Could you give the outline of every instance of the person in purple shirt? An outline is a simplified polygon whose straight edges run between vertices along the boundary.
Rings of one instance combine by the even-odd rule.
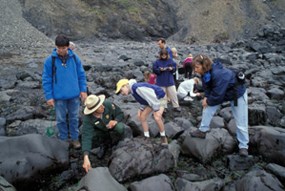
[[[180,112],[181,110],[180,106],[179,106],[177,94],[175,84],[173,73],[176,71],[176,63],[170,58],[167,50],[166,49],[162,49],[159,55],[159,59],[157,59],[153,65],[153,72],[157,75],[156,84],[157,85],[161,87],[165,91],[167,96],[165,99],[169,99],[172,103],[172,105],[174,109],[174,111]],[[166,107],[167,109],[167,104]]]

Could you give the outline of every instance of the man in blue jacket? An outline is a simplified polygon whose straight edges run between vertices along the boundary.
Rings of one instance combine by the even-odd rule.
[[[80,143],[78,139],[79,135],[79,117],[80,97],[83,102],[87,96],[87,90],[85,73],[79,57],[69,48],[70,41],[66,36],[62,35],[58,35],[55,40],[56,47],[53,51],[51,55],[46,58],[44,65],[42,76],[42,84],[46,100],[48,105],[55,108],[56,114],[57,127],[59,131],[59,137],[61,140],[68,141],[69,135],[70,134],[71,141],[73,148],[79,148],[81,147]],[[68,112],[68,120],[69,128],[67,125],[66,117]]]
[[[212,118],[216,111],[224,101],[230,101],[231,107],[232,112],[236,122],[237,127],[237,131],[236,133],[239,144],[239,154],[242,156],[248,156],[248,144],[249,140],[248,127],[248,106],[247,93],[246,88],[244,84],[238,82],[236,75],[233,71],[223,67],[221,63],[218,61],[213,62],[210,58],[204,55],[199,55],[193,58],[193,63],[195,66],[195,72],[201,75],[202,79],[203,88],[205,92],[205,97],[202,102],[203,110],[202,120],[199,129],[191,133],[191,137],[206,138],[206,133],[210,130],[209,126]]]
[[[162,88],[156,85],[151,84],[144,82],[137,83],[136,80],[132,79],[128,80],[129,79],[121,79],[116,85],[116,94],[120,93],[123,95],[128,95],[130,92],[139,104],[140,102],[140,108],[138,111],[138,118],[142,125],[144,131],[144,135],[147,139],[150,137],[148,124],[147,119],[150,113],[153,112],[153,115],[160,132],[161,142],[162,145],[168,145],[168,143],[165,132],[164,124],[162,120],[162,116],[164,109],[166,103],[164,97],[165,97],[165,93]]]

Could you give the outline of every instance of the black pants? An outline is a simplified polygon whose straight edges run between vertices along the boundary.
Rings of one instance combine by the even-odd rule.
[[[190,79],[192,76],[192,68],[191,63],[186,63],[184,67],[185,69],[184,77]]]

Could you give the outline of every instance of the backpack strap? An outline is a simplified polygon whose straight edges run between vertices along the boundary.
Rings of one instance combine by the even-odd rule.
[[[55,85],[57,83],[56,72],[55,59],[54,55],[53,57],[52,55],[52,78],[55,82]]]

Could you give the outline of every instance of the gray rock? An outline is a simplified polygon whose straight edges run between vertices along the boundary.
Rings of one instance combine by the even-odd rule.
[[[282,118],[284,116],[276,107],[272,106],[268,106],[266,109],[266,114],[268,123],[274,126],[279,126]]]
[[[1,117],[0,118],[0,136],[4,136],[6,134],[5,127],[6,123],[6,119]]]
[[[178,191],[202,190],[212,191],[221,190],[225,184],[225,183],[222,179],[218,178],[211,179],[203,181],[193,182],[189,181],[185,179],[179,178],[177,178],[175,182],[175,186],[177,190]]]
[[[260,125],[265,124],[266,120],[266,110],[265,105],[261,105],[253,104],[249,106],[248,107],[248,115],[249,125]]]
[[[285,182],[285,167],[275,164],[271,163],[267,165],[266,164],[266,169],[277,177],[280,181],[280,182],[284,184]]]
[[[191,137],[191,135],[186,136],[182,145],[182,147],[183,151],[198,159],[199,159],[200,162],[205,163],[209,162],[212,158],[221,154],[227,153],[231,153],[236,145],[236,143],[232,136],[224,129],[211,129],[211,131],[207,133],[206,138],[204,139],[197,138]]]
[[[56,135],[58,131],[56,127],[56,122],[54,121],[39,119],[31,119],[24,121],[20,121],[18,120],[8,125],[6,129],[8,137],[9,136],[18,136],[28,134],[38,134],[45,135],[48,128],[53,128],[55,132]]]
[[[233,171],[240,170],[246,170],[253,166],[255,164],[255,160],[254,160],[253,156],[249,155],[248,157],[242,157],[238,155],[228,155],[227,158],[227,164],[229,169]]]
[[[89,191],[93,190],[100,191],[127,191],[127,190],[124,186],[120,184],[114,179],[110,173],[108,168],[104,167],[96,167],[98,168],[91,169],[88,173],[88,174],[83,177],[78,184],[76,191]]]
[[[236,183],[236,191],[249,190],[254,190],[273,191],[283,191],[284,189],[284,187],[277,178],[273,175],[268,173],[263,170],[257,169],[256,169],[249,172],[239,180]]]
[[[229,122],[232,117],[231,108],[230,107],[226,107],[224,108],[219,111],[219,115],[223,117],[222,118],[228,122]]]
[[[109,165],[109,169],[111,173],[119,182],[123,181],[142,175],[152,174],[155,172],[165,172],[174,166],[174,158],[168,148],[154,142],[152,138],[149,140],[145,140],[141,138],[136,138],[132,139],[126,139],[118,143],[116,150],[112,154]]]
[[[10,114],[6,117],[7,122],[11,122],[17,120],[25,120],[32,119],[34,115],[35,111],[35,108],[30,106],[23,106],[15,112]]]
[[[280,89],[275,87],[276,88],[272,88],[267,91],[267,93],[271,99],[280,100],[282,100],[284,97],[284,91]]]
[[[62,168],[67,167],[69,162],[68,151],[69,144],[53,138],[50,138],[35,134],[30,134],[28,135],[19,136],[13,137],[0,137],[0,171],[2,176],[8,181],[12,183],[18,181],[27,181],[25,182],[34,181],[42,172],[48,173],[58,168]]]
[[[276,163],[285,166],[285,160],[284,162],[285,154],[285,129],[280,128],[276,127],[262,126],[254,126],[249,128],[250,138],[250,149],[257,152],[264,157],[267,161]]]
[[[160,175],[147,178],[140,181],[131,183],[128,189],[131,191],[173,191],[175,190],[170,178],[167,176],[163,174],[160,174]]]
[[[210,126],[210,128],[221,128],[225,127],[224,119],[222,117],[218,116],[214,116],[211,121]]]

